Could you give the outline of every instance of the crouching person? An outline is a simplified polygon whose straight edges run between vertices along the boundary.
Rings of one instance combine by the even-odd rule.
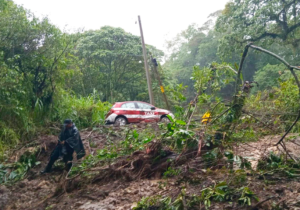
[[[43,171],[41,171],[42,174],[51,172],[52,167],[55,161],[62,157],[65,164],[66,170],[68,171],[71,169],[72,165],[73,155],[74,151],[75,151],[77,155],[77,159],[80,159],[85,156],[85,152],[81,138],[78,130],[74,123],[69,119],[64,120],[64,125],[61,132],[59,136],[59,139],[57,145],[53,151],[52,152],[49,159],[50,159],[46,167]]]

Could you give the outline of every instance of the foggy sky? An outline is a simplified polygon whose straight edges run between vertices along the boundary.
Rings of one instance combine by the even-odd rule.
[[[141,17],[144,32],[145,42],[154,46],[166,52],[165,42],[175,37],[178,33],[187,28],[190,24],[195,23],[200,25],[206,22],[208,15],[218,10],[224,9],[225,4],[230,0],[212,0],[208,1],[202,0],[154,0],[150,1],[140,0],[67,0],[14,0],[15,3],[22,5],[27,9],[31,10],[36,16],[41,17],[48,16],[52,23],[63,30],[71,31],[75,31],[80,28],[86,30],[95,29],[99,29],[103,26],[107,25],[115,27],[121,27],[126,31],[136,35],[140,35],[138,24],[135,23],[139,14]]]

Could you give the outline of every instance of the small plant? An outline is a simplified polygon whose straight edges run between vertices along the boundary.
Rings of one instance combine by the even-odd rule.
[[[211,200],[214,200],[219,202],[228,201],[232,200],[233,194],[233,193],[229,188],[226,183],[227,182],[221,182],[212,187],[206,188],[202,190],[201,198],[204,203],[205,207],[208,208],[211,206]]]
[[[87,169],[94,167],[102,161],[103,163],[107,161],[108,162],[109,162],[116,158],[121,154],[117,151],[116,147],[111,147],[113,148],[107,149],[107,148],[99,150],[98,150],[96,155],[92,155],[92,154],[88,156],[83,160],[81,164],[72,167],[70,172],[69,175],[71,177],[76,175],[86,170]]]
[[[158,187],[160,189],[162,189],[166,187],[167,186],[167,182],[165,182],[159,181],[158,184],[159,184]]]
[[[145,145],[150,142],[152,141],[155,136],[155,135],[149,133],[147,130],[142,133],[139,133],[135,130],[129,130],[125,129],[126,134],[125,135],[125,140],[115,144],[112,143],[103,149],[98,150],[96,155],[90,155],[85,158],[79,165],[73,166],[69,174],[71,177],[76,175],[85,171],[89,168],[95,167],[97,165],[103,165],[112,162],[114,159],[123,155],[127,155],[137,150],[143,150]]]
[[[10,165],[8,165],[0,164],[0,184],[7,183],[12,183],[20,180],[24,178],[29,169],[35,166],[40,164],[40,162],[36,160],[36,156],[35,152],[31,153],[30,154],[29,152],[22,155],[19,161]]]
[[[259,200],[255,194],[247,187],[243,187],[238,190],[241,191],[241,195],[239,199],[238,198],[238,203],[241,205],[246,205],[250,206],[251,204],[251,200],[254,199],[257,201]]]
[[[169,168],[168,166],[167,172],[166,170],[163,174],[163,177],[166,178],[170,177],[177,176],[181,173],[181,170],[180,169],[176,169],[170,166]]]
[[[192,131],[186,129],[186,122],[185,122],[181,120],[174,119],[169,116],[168,117],[170,121],[171,122],[167,124],[167,132],[163,134],[163,137],[166,142],[166,144],[170,145],[175,149],[182,150],[182,149],[187,147],[189,148],[193,148],[197,147],[198,142],[195,137],[195,133]]]
[[[205,153],[202,157],[203,158],[205,162],[207,167],[213,166],[219,163],[219,161],[223,156],[219,149],[220,148],[215,148]]]
[[[185,189],[182,189],[180,193],[174,201],[172,203],[172,198],[168,197],[164,197],[164,199],[162,196],[158,195],[150,197],[145,197],[141,199],[142,200],[138,202],[137,206],[132,209],[136,210],[147,210],[151,209],[160,210],[179,210],[184,209],[184,202],[187,202],[188,207],[190,207],[195,203],[188,201],[189,197],[187,196],[186,195]]]
[[[170,206],[171,202],[171,198],[168,197],[162,198],[162,196],[158,195],[150,197],[144,197],[138,202],[136,207],[132,208],[135,210],[146,210],[150,209],[163,210],[171,210]]]
[[[271,175],[273,174],[287,176],[291,178],[299,176],[299,174],[298,170],[300,166],[299,164],[290,159],[285,160],[285,159],[284,155],[277,155],[272,152],[268,156],[258,162],[257,169],[261,172],[259,173]]]
[[[226,151],[224,154],[225,158],[226,156],[230,165],[230,168],[233,169],[233,163],[236,163],[239,167],[239,168],[243,169],[245,168],[250,170],[252,169],[251,164],[247,159],[241,156],[235,155],[234,155],[232,151]]]
[[[211,205],[211,201],[223,202],[228,201],[234,201],[234,199],[238,198],[238,203],[241,205],[251,205],[251,200],[254,199],[258,201],[258,199],[254,193],[247,187],[243,187],[236,189],[229,187],[225,181],[221,182],[220,182],[213,187],[209,187],[202,190],[201,199],[201,200],[204,204],[207,210]]]

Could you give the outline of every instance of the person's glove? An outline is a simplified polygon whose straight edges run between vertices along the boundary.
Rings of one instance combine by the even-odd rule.
[[[64,143],[64,141],[58,140],[58,144],[59,144],[63,145]]]

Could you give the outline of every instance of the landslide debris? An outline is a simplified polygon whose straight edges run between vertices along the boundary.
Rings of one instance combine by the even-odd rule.
[[[187,151],[180,154],[163,145],[154,139],[141,150],[137,150],[127,155],[118,156],[108,163],[102,165],[101,161],[95,166],[82,171],[79,175],[70,176],[64,170],[61,163],[56,164],[52,173],[40,176],[39,171],[43,169],[52,150],[56,144],[57,137],[53,135],[44,135],[35,140],[30,145],[26,145],[13,152],[9,161],[15,161],[25,153],[34,152],[40,164],[30,169],[23,180],[11,184],[1,185],[0,190],[0,203],[1,209],[82,209],[90,210],[103,209],[131,209],[140,205],[140,201],[145,197],[170,198],[173,206],[176,201],[186,203],[182,209],[195,209],[190,207],[190,199],[201,198],[205,189],[211,189],[212,195],[210,209],[297,209],[300,203],[300,185],[297,177],[277,176],[270,174],[258,173],[256,169],[257,163],[272,151],[277,154],[281,154],[279,150],[270,146],[278,140],[279,136],[267,136],[255,142],[242,143],[233,147],[235,154],[248,158],[256,172],[245,169],[239,169],[238,164],[234,162],[234,170],[227,169],[229,162],[223,159],[218,161],[218,167],[213,166],[207,167],[205,156],[207,148],[203,148],[200,156],[196,156],[197,151]],[[99,127],[81,131],[81,136],[88,154],[96,155],[98,151],[130,139],[129,132],[136,129],[137,134],[149,129],[154,133],[161,134],[157,125],[151,125],[141,124],[122,128],[118,127]],[[247,186],[259,200],[251,199],[251,205],[242,205],[235,201],[240,194],[231,199],[217,200],[214,193],[220,183],[225,183],[228,191],[240,192],[238,190]],[[290,152],[298,154],[293,143],[289,142],[285,145]],[[200,202],[196,209],[202,209],[206,208],[204,204]],[[300,138],[296,137],[292,141],[300,145]],[[83,163],[75,161],[75,166]],[[154,204],[151,209],[159,209]],[[129,149],[135,145],[128,145]]]

